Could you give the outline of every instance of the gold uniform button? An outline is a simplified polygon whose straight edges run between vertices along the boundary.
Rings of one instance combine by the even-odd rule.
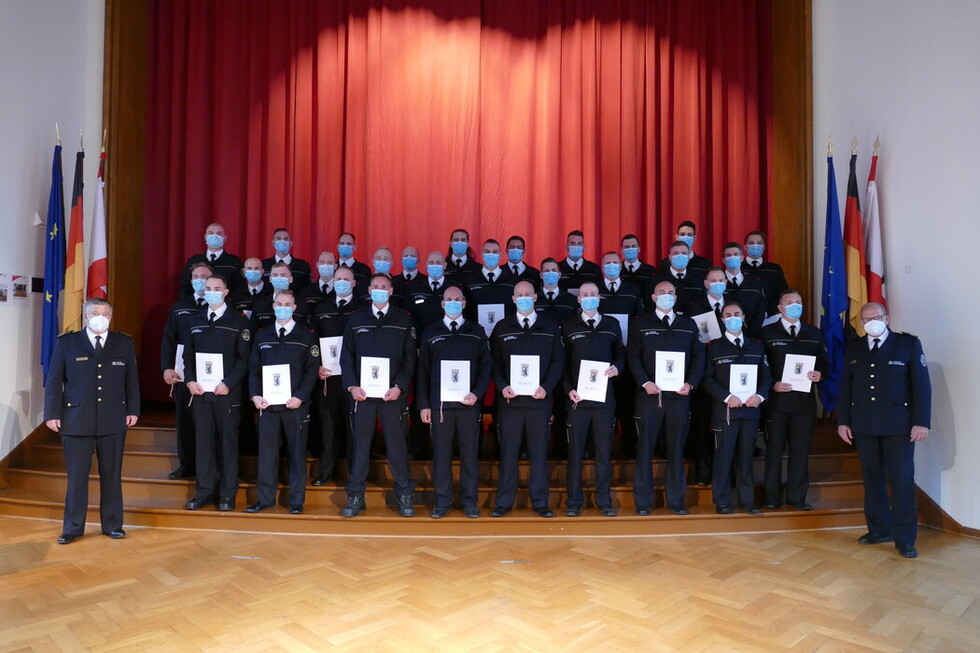
[[[102,367],[102,364],[98,364],[97,367],[100,368]]]
[[[872,396],[871,401],[875,401],[876,399],[877,398],[873,397]]]
[[[102,375],[97,375],[97,378],[100,379],[102,378]]]
[[[67,403],[67,407],[72,407],[72,404],[71,403]]]

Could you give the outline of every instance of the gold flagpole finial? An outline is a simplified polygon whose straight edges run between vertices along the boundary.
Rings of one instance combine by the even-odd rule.
[[[877,157],[879,153],[880,143],[880,134],[878,134],[874,143],[874,147],[873,156]]]
[[[106,151],[107,129],[104,129],[103,132],[102,145],[101,149],[101,153],[105,153]]]
[[[852,144],[851,142],[852,147],[851,154],[852,156],[857,154],[857,150],[858,142],[856,136],[852,138]]]
[[[832,156],[833,150],[833,144],[831,136],[828,136],[827,149],[827,155],[828,157]]]

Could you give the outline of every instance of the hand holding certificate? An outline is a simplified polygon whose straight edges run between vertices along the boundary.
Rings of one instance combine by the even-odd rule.
[[[606,398],[609,377],[606,373],[610,363],[590,360],[581,360],[576,389],[581,400],[601,402],[605,402]]]
[[[224,377],[223,362],[222,354],[218,353],[195,353],[197,383],[199,384],[204,392],[214,392]]]
[[[292,396],[291,387],[290,369],[288,364],[281,364],[277,365],[262,365],[262,395],[269,405],[286,405],[289,400]]]
[[[731,364],[730,370],[729,392],[740,400],[743,404],[751,397],[757,393],[757,387],[758,369],[757,365],[751,364]]]
[[[686,362],[685,352],[663,351],[655,351],[655,376],[654,381],[661,391],[678,392],[685,385]]]
[[[333,337],[323,337],[319,338],[322,365],[327,371],[330,376],[341,375],[341,369],[339,359],[342,347],[342,336],[335,336]]]
[[[391,386],[390,381],[390,360],[385,357],[373,357],[363,356],[360,360],[361,365],[360,378],[360,386],[368,398],[383,398]]]
[[[533,396],[540,385],[540,357],[536,355],[510,355],[510,386],[517,396]]]
[[[440,365],[440,402],[462,402],[470,392],[470,360],[441,360]]]
[[[785,358],[782,378],[781,382],[786,383],[791,385],[793,391],[808,393],[811,391],[812,384],[807,375],[815,369],[816,357],[812,355],[787,354]]]
[[[699,338],[703,344],[721,337],[721,331],[716,314],[712,310],[704,313],[693,316],[691,316],[698,328]]]

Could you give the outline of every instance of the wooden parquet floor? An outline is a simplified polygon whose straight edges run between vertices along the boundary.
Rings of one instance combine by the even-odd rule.
[[[654,537],[478,538],[424,538],[309,536],[130,528],[128,539],[111,542],[90,525],[87,537],[67,547],[54,543],[61,525],[46,520],[0,517],[0,651],[907,651],[977,651],[980,647],[980,541],[932,531],[921,533],[919,560],[902,560],[891,545],[861,546],[855,540],[864,530]]]

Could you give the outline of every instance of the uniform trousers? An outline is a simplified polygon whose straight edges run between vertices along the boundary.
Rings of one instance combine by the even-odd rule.
[[[175,412],[177,435],[177,450],[179,465],[184,469],[186,474],[192,474],[196,468],[195,431],[192,407],[188,405],[191,399],[191,394],[184,383],[177,383],[173,386],[173,397],[175,404]]]
[[[67,483],[62,533],[79,536],[84,534],[88,505],[88,487],[93,451],[97,455],[100,487],[100,519],[103,533],[123,529],[123,506],[121,482],[122,464],[126,430],[103,436],[61,436],[67,472]]]
[[[515,501],[518,482],[518,462],[522,440],[526,438],[530,467],[529,492],[532,508],[545,507],[549,505],[549,477],[547,453],[551,403],[548,399],[536,400],[540,405],[515,407],[507,405],[507,399],[502,399],[499,403],[498,419],[501,436],[500,474],[495,502],[498,508],[511,509]]]
[[[205,401],[202,396],[196,396],[192,402],[196,429],[197,497],[204,499],[217,497],[234,499],[238,490],[238,460],[239,452],[238,429],[240,421],[241,407],[229,401]]]
[[[758,419],[732,419],[729,424],[716,425],[713,430],[715,441],[712,482],[712,493],[713,503],[717,506],[731,504],[732,467],[734,460],[736,489],[738,502],[743,506],[754,505],[753,455],[756,436],[758,432]]]
[[[710,416],[712,411],[711,403],[713,398],[700,386],[694,392],[690,400],[691,421],[687,445],[687,455],[690,460],[692,468],[691,476],[695,482],[706,484],[710,481],[713,469],[714,441]]]
[[[917,536],[917,509],[914,479],[914,443],[910,441],[909,435],[879,436],[854,434],[853,441],[856,446],[861,464],[865,498],[864,508],[868,529],[871,533],[891,536],[896,544],[914,544]],[[886,480],[891,490],[891,505],[886,487]]]
[[[340,376],[325,379],[324,385],[318,384],[315,391],[317,395],[316,400],[319,416],[319,422],[321,437],[320,463],[319,476],[326,479],[333,476],[342,442],[345,450],[349,450],[348,445],[350,411],[352,411],[350,395],[343,390]],[[322,391],[325,385],[326,394]]]
[[[258,420],[258,468],[257,472],[258,501],[265,505],[275,505],[278,485],[280,453],[280,437],[284,436],[288,453],[289,471],[289,483],[288,506],[304,504],[307,478],[306,457],[306,441],[307,407],[304,405],[299,408],[273,411],[265,410],[260,413]]]
[[[809,484],[808,461],[815,423],[815,414],[810,412],[773,412],[770,417],[768,432],[769,436],[766,451],[764,476],[766,504],[781,505],[782,457],[784,448],[788,450],[786,485],[786,502],[792,504],[804,504]]]
[[[377,421],[380,419],[385,445],[388,466],[394,479],[394,488],[396,495],[400,496],[413,494],[414,486],[410,473],[407,448],[402,421],[404,416],[405,402],[401,395],[397,400],[387,402],[380,399],[368,399],[354,403],[351,416],[353,451],[348,453],[348,462],[351,469],[346,491],[349,497],[359,497],[364,495],[369,467],[371,444],[375,434]]]
[[[452,480],[452,458],[454,437],[458,439],[460,462],[460,497],[463,507],[476,507],[478,503],[478,458],[482,424],[482,414],[479,404],[471,407],[460,407],[432,409],[432,421],[430,428],[433,452],[433,478],[435,489],[435,507],[447,509],[451,506],[453,497]]]
[[[684,461],[684,449],[690,426],[690,398],[678,395],[674,398],[662,399],[657,395],[648,395],[644,392],[636,397],[637,428],[638,432],[636,467],[634,482],[634,501],[637,508],[650,508],[653,503],[653,484],[652,459],[659,432],[664,427],[666,439],[666,458],[665,491],[667,505],[673,507],[684,507],[687,482]]]
[[[595,454],[595,489],[594,504],[600,507],[611,507],[612,501],[610,492],[612,472],[611,457],[612,441],[616,418],[614,407],[598,404],[587,406],[591,402],[581,402],[577,404],[570,404],[566,413],[568,441],[567,484],[566,507],[583,507],[584,497],[582,486],[582,478],[584,455],[589,433],[592,432]]]

